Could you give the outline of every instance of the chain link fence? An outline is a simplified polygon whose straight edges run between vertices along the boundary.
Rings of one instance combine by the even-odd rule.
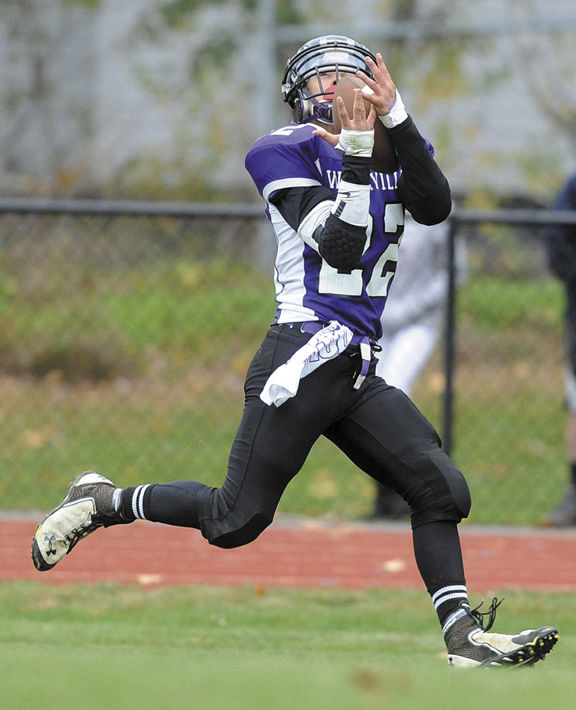
[[[565,436],[566,412],[564,401],[564,365],[563,324],[565,301],[563,286],[548,271],[543,230],[550,224],[576,225],[575,213],[529,209],[505,209],[497,211],[455,210],[451,220],[451,253],[457,239],[464,239],[468,246],[470,278],[465,287],[456,293],[453,265],[443,356],[441,429],[444,435],[444,445],[465,473],[472,489],[473,507],[470,521],[497,524],[539,524],[564,493],[569,481]],[[431,408],[430,385],[436,378],[433,368],[428,374],[428,392],[425,376],[416,395]]]
[[[220,486],[243,403],[243,375],[275,311],[271,270],[262,269],[262,228],[267,229],[260,205],[178,205],[158,203],[55,202],[4,200],[0,205],[0,508],[6,510],[48,510],[60,500],[69,481],[81,470],[98,469],[121,486],[191,477]],[[568,479],[564,440],[562,316],[563,288],[547,273],[541,230],[550,220],[576,223],[573,215],[540,211],[482,213],[455,211],[450,238],[467,240],[470,278],[449,303],[445,341],[418,380],[412,399],[441,430],[446,447],[467,475],[475,501],[470,521],[494,524],[537,524],[562,494]],[[338,519],[360,519],[370,513],[375,486],[327,441],[320,441],[282,500],[280,513],[331,516]]]

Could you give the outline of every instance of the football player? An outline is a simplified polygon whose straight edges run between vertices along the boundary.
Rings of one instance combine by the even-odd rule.
[[[324,36],[305,43],[287,63],[281,92],[292,111],[293,122],[258,139],[246,155],[246,166],[262,198],[277,241],[275,268],[276,315],[245,377],[245,408],[230,454],[227,476],[221,488],[212,488],[191,479],[122,489],[92,470],[75,478],[64,501],[41,522],[33,541],[33,561],[38,570],[49,570],[84,537],[102,526],[131,522],[137,518],[199,529],[210,544],[227,549],[251,543],[271,522],[287,483],[299,472],[317,438],[325,435],[371,478],[390,486],[410,504],[415,558],[443,629],[450,664],[462,667],[507,666],[536,663],[550,651],[559,635],[550,625],[511,636],[491,633],[497,602],[485,614],[470,608],[457,526],[470,510],[470,495],[464,476],[442,449],[438,434],[405,394],[376,375],[375,343],[382,334],[381,316],[394,275],[406,208],[419,223],[434,224],[446,219],[452,206],[448,182],[434,159],[433,152],[409,116],[381,55],[344,36]],[[399,170],[388,175],[370,171],[376,121],[381,122],[397,155]],[[368,89],[357,89],[350,107],[338,93],[338,81],[345,74],[359,77]],[[336,109],[342,130],[336,135],[332,119]]]

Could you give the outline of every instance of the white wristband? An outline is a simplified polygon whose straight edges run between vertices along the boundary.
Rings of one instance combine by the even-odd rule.
[[[339,138],[337,148],[348,155],[363,157],[371,157],[374,144],[374,130],[359,131],[357,130],[342,129]]]
[[[407,119],[408,115],[399,92],[396,90],[396,97],[394,102],[392,105],[388,114],[378,116],[379,119],[386,128],[392,128],[398,125]]]

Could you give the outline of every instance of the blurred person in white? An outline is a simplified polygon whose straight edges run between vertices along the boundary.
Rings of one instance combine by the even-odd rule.
[[[407,213],[405,227],[400,247],[401,256],[382,318],[383,334],[379,341],[382,351],[378,358],[376,373],[387,382],[410,396],[416,379],[433,354],[445,324],[449,282],[448,261],[448,221],[428,227],[417,223]],[[410,514],[410,508],[404,499],[390,487],[376,482],[376,495],[370,520],[407,518]],[[462,286],[467,280],[467,253],[464,239],[456,239],[456,286]]]

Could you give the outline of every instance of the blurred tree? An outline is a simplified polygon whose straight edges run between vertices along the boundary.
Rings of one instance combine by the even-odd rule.
[[[535,26],[538,20],[544,19],[541,13],[542,5],[530,0],[508,0],[511,10],[518,19],[527,25],[525,29],[514,34],[514,39],[517,55],[517,69],[523,75],[526,84],[537,106],[572,145],[576,156],[576,94],[574,90],[574,82],[576,75],[574,60],[573,34],[537,30]]]
[[[72,69],[66,65],[66,57],[62,52],[63,47],[81,46],[94,22],[98,0],[69,0],[65,3],[42,3],[35,0],[2,0],[3,64],[2,90],[0,99],[3,122],[0,134],[0,150],[3,172],[16,180],[15,189],[26,191],[26,185],[47,197],[67,196],[74,187],[86,190],[91,181],[88,169],[81,178],[76,163],[83,150],[92,127],[89,107],[91,100],[90,57]]]

